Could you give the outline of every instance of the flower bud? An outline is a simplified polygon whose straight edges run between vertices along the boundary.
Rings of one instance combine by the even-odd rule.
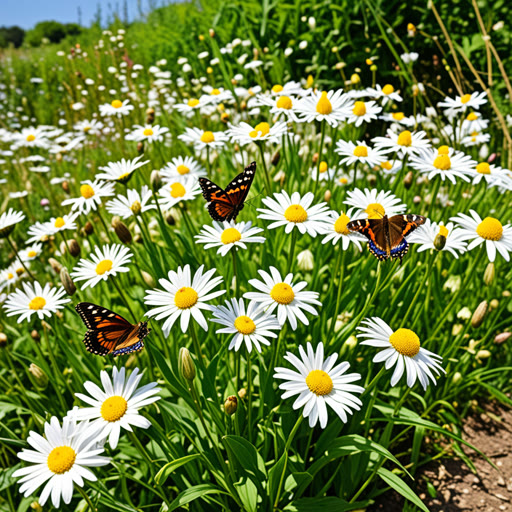
[[[485,270],[483,279],[485,284],[485,285],[490,286],[494,280],[495,276],[495,266],[493,262],[489,262],[491,263],[488,263]]]
[[[471,326],[474,328],[478,328],[482,324],[488,308],[488,303],[484,299],[478,306],[473,314],[472,318],[471,319]]]
[[[149,124],[153,124],[153,123],[155,119],[155,110],[152,108],[148,108],[146,111],[146,123]]]
[[[69,193],[69,182],[67,181],[63,181],[61,185],[62,188],[64,192]]]
[[[464,328],[462,324],[454,324],[452,328],[452,336],[456,336],[462,332],[463,328]]]
[[[48,377],[40,367],[33,363],[31,363],[28,370],[32,375],[34,378],[36,384],[38,388],[44,389],[47,387],[48,381]]]
[[[488,350],[479,350],[476,355],[476,359],[480,360],[484,360],[490,358],[491,356],[491,352]]]
[[[244,400],[247,394],[247,392],[246,388],[241,388],[238,392],[238,397],[243,400]]]
[[[115,232],[120,241],[125,244],[130,244],[132,241],[132,236],[127,226],[118,218],[114,222],[115,216],[112,222]]]
[[[90,235],[94,233],[94,228],[93,224],[89,221],[87,221],[84,226],[84,228],[83,228],[86,235]]]
[[[173,226],[176,224],[176,220],[175,219],[171,213],[167,213],[165,220],[168,225]]]
[[[359,84],[361,80],[359,75],[357,73],[353,73],[350,78],[350,82],[354,85]]]
[[[145,283],[148,287],[152,288],[156,287],[156,283],[155,280],[148,272],[141,270],[140,272]]]
[[[136,149],[138,154],[141,155],[144,153],[144,143],[141,141],[137,143]]]
[[[325,202],[329,202],[332,196],[332,194],[330,190],[326,190],[324,194],[324,200]]]
[[[70,239],[67,244],[68,250],[70,254],[74,257],[78,257],[80,254],[81,250],[80,246],[76,240],[74,239]]]
[[[162,178],[160,172],[157,170],[153,170],[151,174],[150,179],[151,186],[153,190],[157,190],[161,188],[162,184]]]
[[[313,253],[308,249],[300,252],[297,257],[298,268],[303,271],[310,271],[314,268],[314,264]]]
[[[33,340],[38,341],[40,340],[40,335],[38,331],[34,329],[34,330],[31,331],[31,336]]]
[[[404,187],[409,190],[413,183],[413,172],[409,170],[403,180]]]
[[[61,271],[60,272],[60,279],[63,286],[67,294],[71,296],[75,294],[76,292],[76,287],[66,267],[62,267]]]
[[[238,400],[236,396],[235,395],[231,395],[225,400],[224,405],[224,409],[225,413],[229,416],[233,415],[236,411],[237,410]]]
[[[316,151],[313,155],[312,159],[312,163],[315,164],[318,162],[319,157],[319,153],[317,152]]]
[[[445,236],[440,233],[438,233],[435,238],[433,244],[436,250],[441,251],[443,250],[446,244],[447,239],[446,236]]]
[[[510,332],[504,332],[495,336],[494,341],[495,344],[501,344],[508,340],[512,335],[512,333]]]
[[[353,350],[357,345],[358,341],[356,336],[352,335],[348,337],[344,344],[349,350]]]
[[[215,37],[215,33],[214,29],[210,28],[209,31],[209,35],[212,39],[213,38]]]
[[[457,318],[464,320],[468,320],[472,315],[470,309],[467,307],[463,307],[457,314]]]
[[[496,299],[492,299],[489,304],[489,306],[490,310],[494,310],[498,308],[499,306],[499,301]]]
[[[6,334],[2,332],[0,332],[0,347],[2,347],[6,345],[8,339]]]
[[[62,266],[58,261],[53,258],[49,258],[48,261],[52,269],[55,273],[60,273]]]
[[[271,163],[273,166],[277,166],[280,160],[280,150],[276,151],[272,157],[271,162]]]
[[[179,360],[178,364],[180,373],[187,381],[192,382],[196,376],[195,365],[188,349],[184,347],[181,347],[179,353]]]
[[[462,377],[461,373],[459,372],[455,372],[452,378],[452,382],[455,384],[460,381],[461,381]]]

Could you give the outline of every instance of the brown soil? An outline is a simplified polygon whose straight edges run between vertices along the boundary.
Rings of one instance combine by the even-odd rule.
[[[508,411],[496,404],[486,406],[486,412],[468,419],[464,428],[464,439],[487,455],[497,469],[493,467],[469,448],[464,447],[464,451],[473,462],[477,471],[476,476],[460,458],[446,459],[441,462],[428,464],[416,476],[419,496],[431,512],[450,512],[469,511],[496,512],[507,511],[512,512],[512,411]],[[397,512],[403,509],[403,498],[393,491],[384,494],[373,507],[368,507],[368,512]],[[427,491],[427,480],[436,488],[436,495],[433,499]]]

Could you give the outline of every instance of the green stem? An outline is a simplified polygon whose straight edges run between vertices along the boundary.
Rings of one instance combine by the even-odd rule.
[[[272,188],[271,185],[270,177],[265,159],[264,151],[263,149],[263,145],[259,142],[257,145],[259,149],[263,166],[264,168],[266,180],[266,188],[267,196],[270,196]]]
[[[9,236],[7,236],[6,239],[8,243],[13,251],[15,255],[15,258],[20,262],[24,269],[31,278],[32,280],[36,281],[35,277],[32,274],[28,268],[19,256],[18,252],[12,241],[11,241]]]
[[[315,185],[314,190],[314,195],[316,198],[316,195],[320,179],[320,167],[323,148],[325,135],[325,130],[326,122],[322,120],[321,125],[321,136],[320,147],[318,152],[317,173]]]
[[[94,506],[92,502],[87,494],[81,486],[78,485],[76,486],[79,492],[82,496],[86,502],[88,507],[89,508],[91,512],[95,512],[96,508]]]
[[[112,275],[110,278],[121,298],[131,315],[135,323],[136,321],[137,323],[137,318],[133,312],[130,306],[128,301],[122,291],[117,282],[117,278]]]

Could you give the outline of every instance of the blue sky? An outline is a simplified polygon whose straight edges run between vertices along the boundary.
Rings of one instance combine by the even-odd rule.
[[[114,10],[119,6],[119,12],[123,13],[124,0],[0,0],[0,25],[18,25],[25,29],[32,28],[38,21],[54,20],[62,22],[78,22],[78,6],[82,12],[82,24],[88,26],[94,18],[99,3],[101,5],[103,20],[104,22],[109,10],[108,6],[109,2]],[[138,16],[138,0],[127,0],[129,19],[132,20]],[[169,3],[169,0],[141,0],[143,10],[147,11],[150,5],[160,5]]]

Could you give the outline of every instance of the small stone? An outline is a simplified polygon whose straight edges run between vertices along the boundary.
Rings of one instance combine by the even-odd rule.
[[[480,483],[480,482],[479,478],[475,476],[473,479],[473,483],[478,484],[476,483]]]
[[[505,511],[507,507],[504,505],[500,505],[499,508],[499,510]]]
[[[503,477],[499,477],[496,483],[497,483],[498,487],[499,486],[505,487],[506,485],[506,483]]]
[[[468,488],[465,488],[461,491],[465,494],[468,494],[470,492]]]
[[[425,500],[426,499],[426,495],[425,493],[421,493],[419,496],[421,500]]]
[[[457,481],[458,481],[462,480],[462,476],[460,475],[456,475],[452,478]]]
[[[449,503],[449,502],[451,498],[451,494],[450,490],[446,489],[442,491],[442,493],[443,499],[445,503]]]
[[[498,493],[494,494],[494,496],[502,501],[504,501],[509,502],[510,500],[509,498],[505,496]]]

